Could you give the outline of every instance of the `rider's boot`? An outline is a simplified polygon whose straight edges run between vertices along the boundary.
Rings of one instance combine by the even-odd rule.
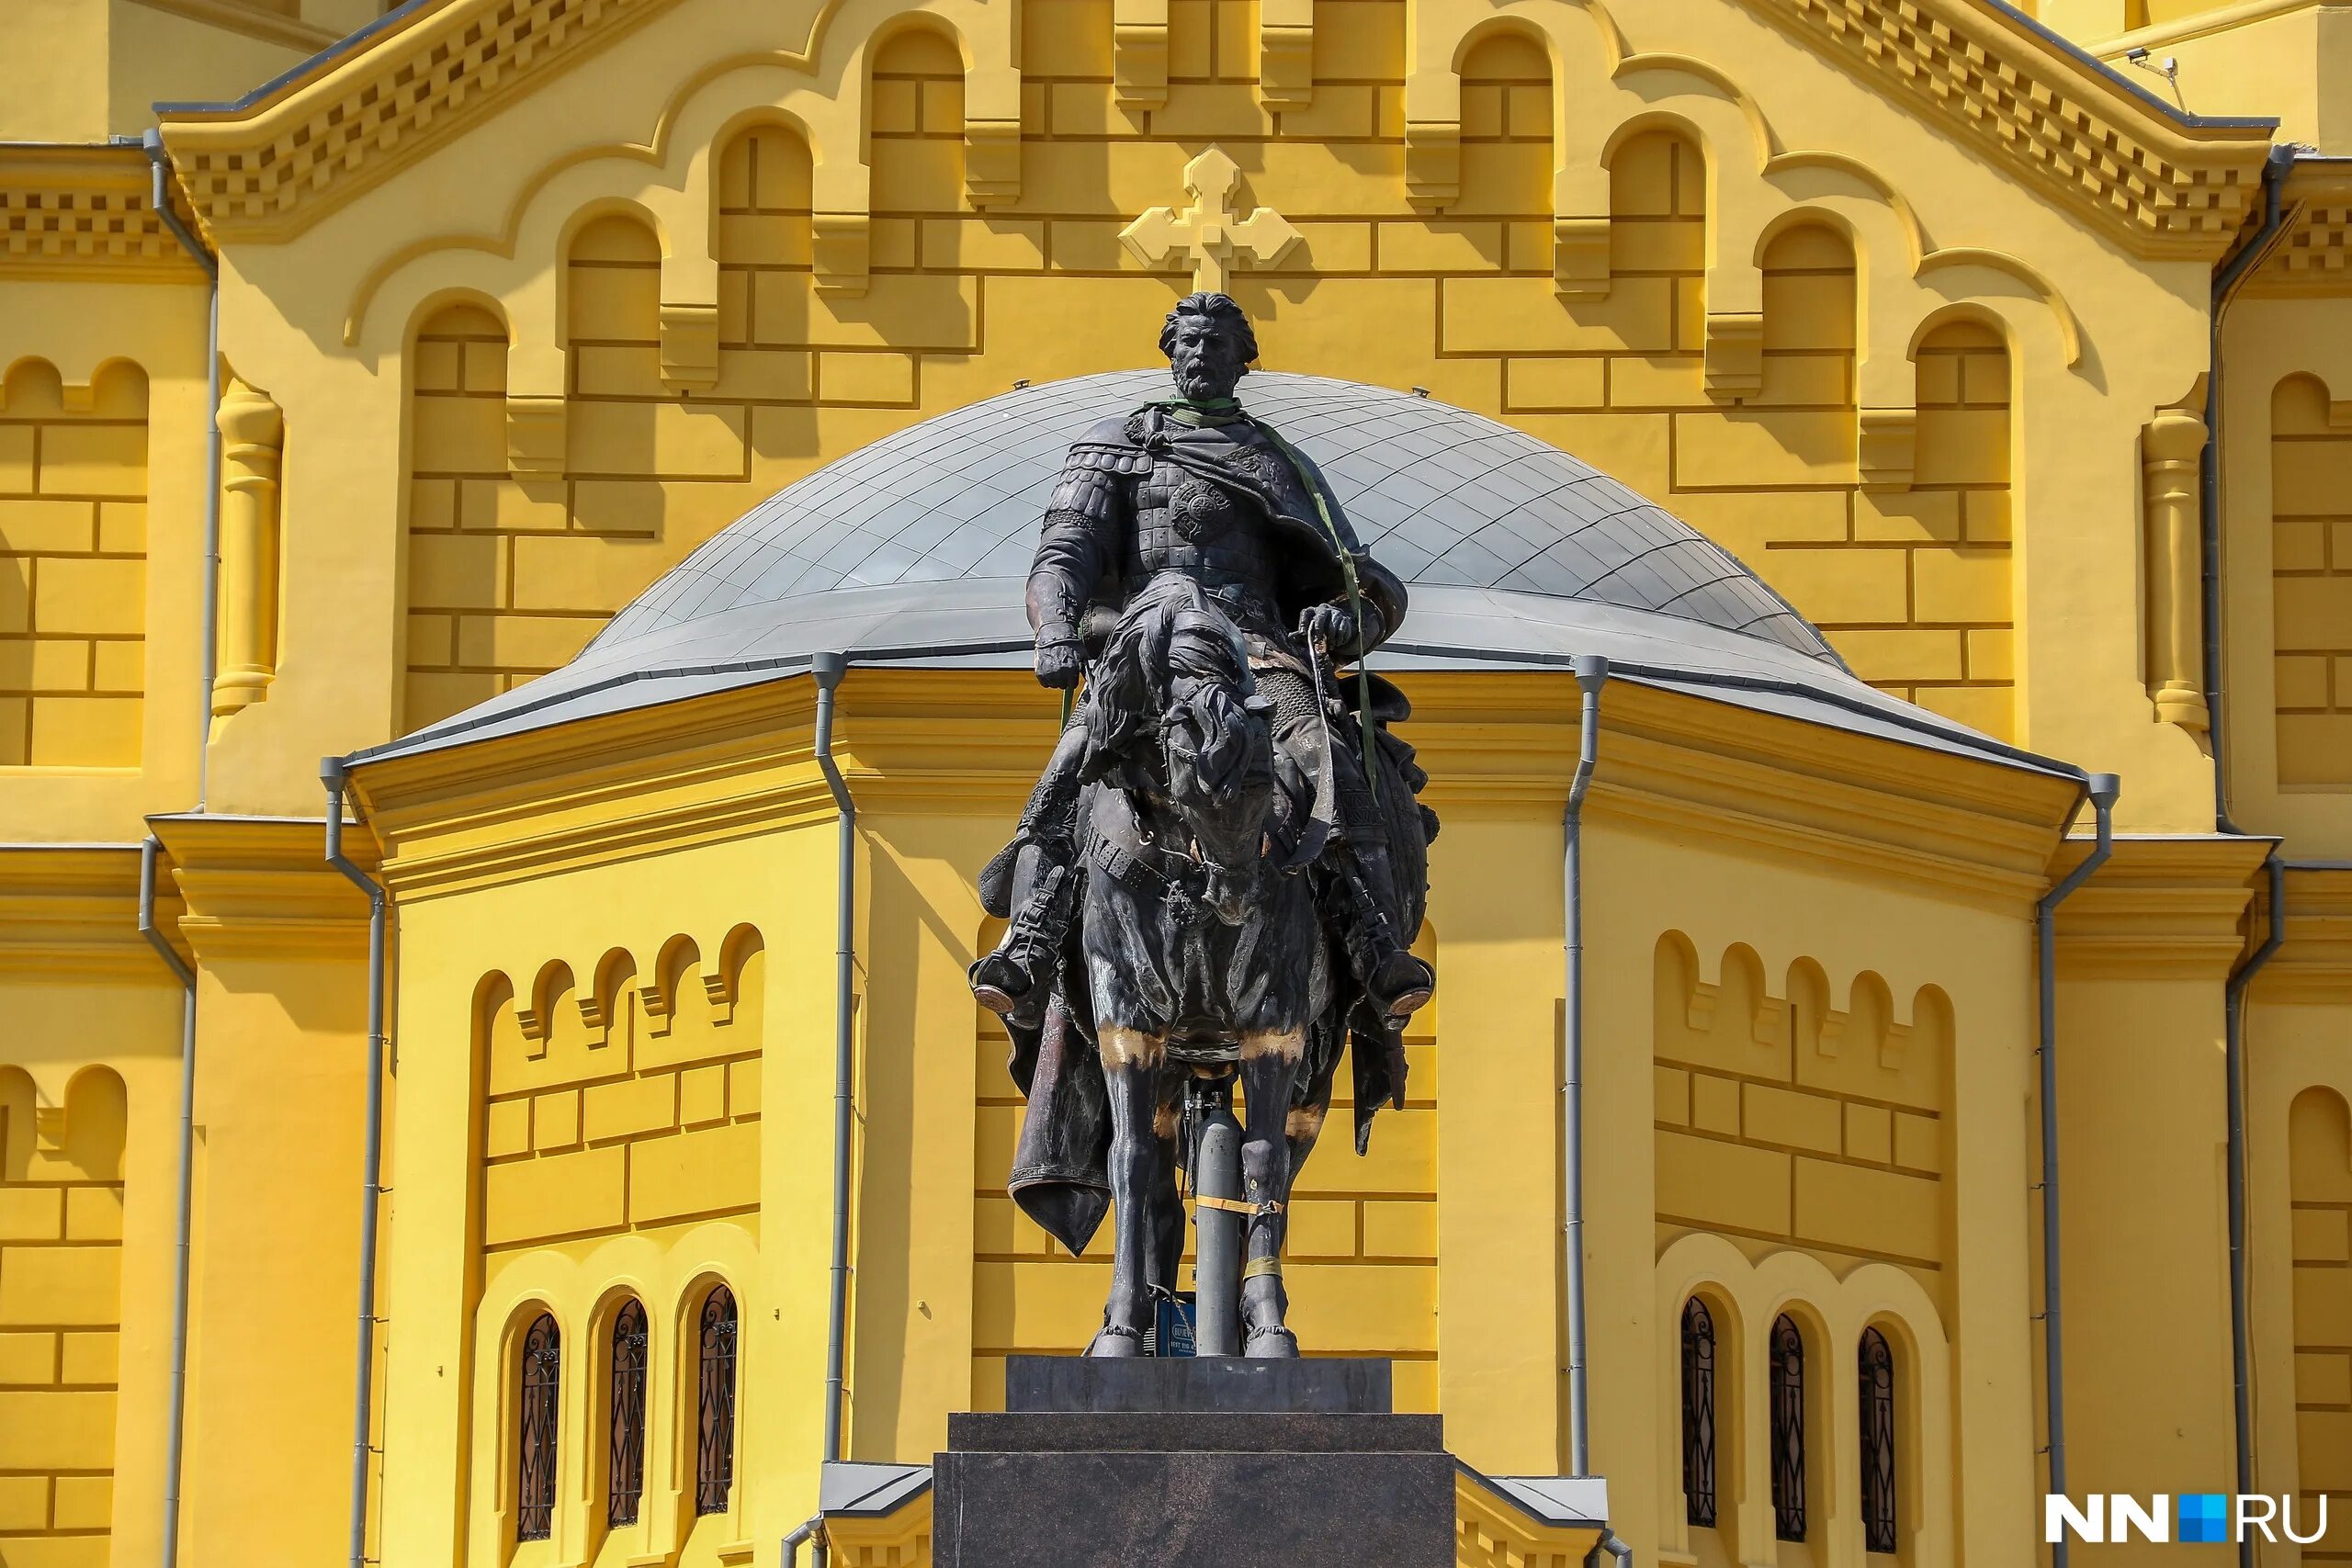
[[[1049,988],[1040,978],[1049,972],[1051,956],[1062,942],[1071,916],[1075,875],[1068,864],[1047,863],[1035,873],[1030,894],[1017,912],[998,947],[970,966],[969,984],[979,1005],[1023,1029],[1041,1026]],[[1050,852],[1044,841],[1023,846],[1023,857],[1036,856],[1042,862]]]
[[[1339,935],[1355,977],[1364,988],[1376,1011],[1389,1020],[1403,1020],[1430,1001],[1434,985],[1434,972],[1399,941],[1385,846],[1353,835],[1339,840],[1326,861],[1331,873],[1325,885],[1326,913]]]

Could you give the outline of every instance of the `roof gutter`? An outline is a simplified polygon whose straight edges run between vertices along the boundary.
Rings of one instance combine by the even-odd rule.
[[[2097,871],[2112,853],[2112,807],[2120,794],[2120,779],[2113,773],[2094,773],[2086,781],[2086,793],[2096,813],[2096,840],[2089,855],[2037,903],[2038,982],[2038,1055],[2040,1070],[2044,1354],[2048,1477],[2048,1492],[2061,1496],[2066,1494],[2061,1281],[2058,1086],[2056,1068],[2056,999],[2054,918],[2058,907]],[[2062,1534],[2052,1547],[2051,1568],[2067,1568],[2069,1544]]]
[[[2229,815],[2221,585],[2222,543],[2221,447],[2223,319],[2241,282],[2271,250],[2285,228],[2282,211],[2282,180],[2297,156],[2293,146],[2273,147],[2263,169],[2263,220],[2254,236],[2215,273],[2209,312],[2209,367],[2203,413],[2206,435],[2200,459],[2201,606],[2204,685],[2213,765],[2216,829],[2226,834],[2241,832]]]

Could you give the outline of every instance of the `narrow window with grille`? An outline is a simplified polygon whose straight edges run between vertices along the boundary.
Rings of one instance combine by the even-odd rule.
[[[1804,1347],[1801,1334],[1790,1316],[1781,1315],[1773,1322],[1770,1344],[1771,1490],[1778,1540],[1803,1541],[1806,1536],[1806,1461]]]
[[[542,1314],[532,1323],[524,1337],[518,1368],[517,1540],[535,1540],[550,1539],[557,1486],[557,1456],[560,1413],[560,1346],[559,1329],[551,1314]]]
[[[738,1323],[736,1303],[727,1286],[715,1286],[705,1300],[700,1317],[699,1366],[699,1409],[695,1506],[697,1515],[722,1513],[729,1507],[735,1445]]]
[[[1859,1346],[1860,1448],[1861,1466],[1861,1500],[1866,1551],[1891,1554],[1898,1550],[1897,1480],[1894,1422],[1894,1371],[1892,1348],[1881,1330],[1872,1327],[1863,1332]]]
[[[648,1337],[647,1316],[640,1303],[631,1299],[615,1318],[611,1351],[611,1382],[609,1398],[608,1525],[616,1526],[637,1524],[643,1488]]]
[[[1681,1351],[1682,1485],[1689,1525],[1712,1528],[1716,1522],[1714,1361],[1715,1334],[1711,1314],[1702,1301],[1695,1297],[1686,1302],[1681,1323]]]

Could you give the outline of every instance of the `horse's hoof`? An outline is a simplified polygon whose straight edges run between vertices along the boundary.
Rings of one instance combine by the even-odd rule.
[[[1248,1359],[1298,1359],[1301,1353],[1294,1332],[1280,1325],[1250,1326],[1245,1335],[1244,1356]]]
[[[1106,1324],[1091,1341],[1085,1355],[1091,1358],[1114,1359],[1134,1359],[1142,1355],[1141,1334],[1139,1330],[1122,1325]]]

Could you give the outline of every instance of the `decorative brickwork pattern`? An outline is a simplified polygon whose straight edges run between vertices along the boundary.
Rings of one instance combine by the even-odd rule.
[[[635,21],[663,7],[668,0],[476,0],[442,8],[377,44],[372,63],[339,90],[278,98],[247,118],[179,119],[171,142],[183,182],[208,228],[268,235],[293,231],[296,204],[332,186],[344,200],[435,142],[445,140],[508,100],[533,68],[545,69],[611,39]]]
[[[2299,376],[2283,380],[2274,392],[2272,409],[2272,535],[2278,774],[2281,785],[2311,787],[2352,786],[2352,427],[2332,422],[2329,391],[2315,377]]]
[[[145,158],[138,148],[22,147],[0,148],[0,273],[104,270],[114,276],[134,272],[200,281],[201,275],[152,206],[151,177]]]
[[[1953,1022],[1940,992],[1924,988],[1899,1021],[1884,984],[1868,971],[1853,978],[1845,1009],[1835,1009],[1826,976],[1807,959],[1793,965],[1781,996],[1772,995],[1753,952],[1736,945],[1723,955],[1717,982],[1700,980],[1695,953],[1677,933],[1657,945],[1655,1024],[1657,1215],[1660,1248],[1690,1229],[1813,1251],[1837,1271],[1866,1258],[1901,1266],[1937,1296],[1948,1252],[1942,1189],[1949,1141],[1944,1119]]]
[[[1418,1013],[1407,1040],[1410,1086],[1407,1110],[1380,1112],[1366,1156],[1353,1152],[1351,1078],[1343,1064],[1324,1132],[1294,1192],[1283,1269],[1293,1324],[1311,1352],[1393,1357],[1398,1410],[1436,1410],[1436,1123],[1438,1013],[1442,1000]],[[1110,1281],[1108,1217],[1083,1258],[1072,1258],[1021,1212],[1005,1191],[1023,1105],[1005,1068],[1010,1042],[995,1015],[978,1012],[979,1102],[976,1112],[974,1357],[972,1408],[1002,1408],[1004,1356],[1019,1353],[1068,1354],[1083,1347],[1098,1325]],[[1193,1264],[1189,1216],[1182,1280],[1189,1289]],[[1427,930],[1417,952],[1442,966]]]
[[[1751,7],[1925,116],[1958,124],[1984,149],[2007,164],[2022,164],[2056,194],[2089,202],[2129,238],[2209,250],[2234,234],[2255,200],[2266,130],[2239,132],[2240,156],[2222,161],[2220,149],[2199,149],[2149,111],[2124,108],[2121,93],[2086,75],[2070,81],[2059,61],[2017,47],[2023,40],[1997,33],[1983,10],[1949,0],[1747,0]]]
[[[46,1568],[103,1568],[109,1559],[119,1327],[124,1101],[120,1079],[98,1067],[77,1077],[63,1113],[36,1107],[33,1086],[21,1072],[0,1068],[0,1562]]]
[[[2292,1243],[2292,1300],[2299,1529],[2311,1530],[2320,1497],[2338,1506],[2352,1490],[2352,1134],[2344,1100],[2330,1089],[2311,1088],[2296,1098],[2290,1110],[2290,1214]],[[2352,1562],[2352,1549],[2339,1531],[2332,1530],[2326,1539],[2301,1551],[2306,1563]]]
[[[482,1200],[483,1246],[496,1251],[753,1211],[758,1204],[764,960],[755,937],[741,932],[707,963],[690,942],[674,938],[641,982],[628,954],[607,955],[593,980],[579,981],[560,964],[545,968],[521,997],[503,976],[490,981],[478,1027],[487,1032],[488,1070]]]
[[[37,360],[17,365],[0,397],[0,767],[135,768],[141,758],[146,581],[147,391],[144,376],[130,366],[110,366],[91,388],[65,389],[52,367]]]

